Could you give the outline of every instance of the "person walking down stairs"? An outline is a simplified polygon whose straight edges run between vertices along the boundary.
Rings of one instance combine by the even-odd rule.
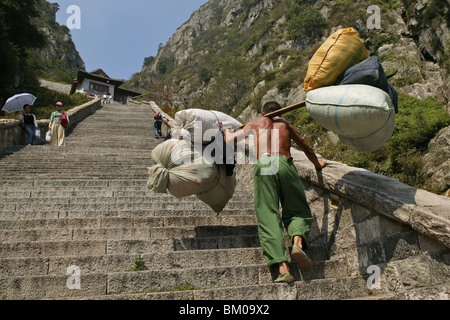
[[[31,113],[31,109],[30,105],[25,105],[22,112],[19,117],[19,119],[23,125],[26,132],[27,132],[28,136],[28,145],[35,145],[37,144],[36,139],[36,131],[39,130],[35,115]]]
[[[50,119],[49,130],[51,131],[52,137],[50,144],[52,146],[65,146],[65,131],[69,123],[69,118],[65,111],[63,111],[63,105],[61,102],[57,102],[56,107],[57,111],[53,112]]]

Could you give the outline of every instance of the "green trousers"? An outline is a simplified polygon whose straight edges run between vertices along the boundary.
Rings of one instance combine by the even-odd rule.
[[[309,243],[308,239],[313,219],[310,208],[308,204],[301,179],[300,179],[292,158],[289,159],[284,156],[266,156],[259,159],[255,166],[254,177],[255,206],[258,222],[258,233],[264,256],[269,267],[273,265],[288,261],[287,256],[288,253],[285,245],[283,224],[286,229],[291,240],[296,236],[302,236],[302,245],[305,250],[309,247]],[[282,217],[280,214],[280,203],[282,208]],[[270,171],[269,167],[273,169],[271,174]]]

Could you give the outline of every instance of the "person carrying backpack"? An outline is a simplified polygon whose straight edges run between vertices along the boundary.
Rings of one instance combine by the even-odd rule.
[[[57,102],[56,107],[57,111],[53,112],[51,116],[50,121],[49,130],[51,131],[52,137],[50,144],[52,146],[65,146],[65,131],[69,124],[69,118],[66,112],[62,110],[63,106],[62,102]]]

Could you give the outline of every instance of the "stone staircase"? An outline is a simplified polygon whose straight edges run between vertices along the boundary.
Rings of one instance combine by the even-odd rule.
[[[29,146],[0,159],[0,299],[102,299],[195,300],[238,299],[349,299],[366,297],[370,294],[365,281],[360,275],[348,276],[346,262],[338,257],[330,259],[322,247],[312,247],[310,254],[314,262],[314,270],[300,273],[295,264],[290,264],[297,281],[293,284],[272,284],[277,272],[268,270],[259,245],[252,193],[240,188],[223,213],[217,215],[204,204],[194,197],[178,199],[166,194],[155,194],[147,189],[147,167],[152,166],[151,151],[161,141],[154,138],[149,106],[128,106],[109,104],[76,126],[66,140],[66,147]]]

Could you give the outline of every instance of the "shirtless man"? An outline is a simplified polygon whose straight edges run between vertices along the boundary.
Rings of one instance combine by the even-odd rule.
[[[308,239],[313,218],[309,207],[301,180],[290,153],[292,139],[301,148],[317,170],[321,170],[329,164],[323,161],[319,161],[314,151],[301,136],[295,127],[283,118],[277,117],[272,119],[265,117],[249,122],[242,130],[234,132],[225,129],[225,139],[228,144],[235,144],[252,129],[255,136],[258,160],[255,166],[254,175],[255,206],[258,222],[258,233],[264,256],[269,268],[278,264],[280,274],[274,283],[290,283],[294,281],[288,266],[287,250],[284,241],[283,223],[293,243],[291,256],[297,263],[300,270],[308,270],[312,268],[312,263],[304,251],[308,249],[309,243]],[[263,107],[262,112],[263,116],[282,108],[277,102],[268,102]],[[268,171],[268,167],[272,167],[276,160],[278,170],[272,174],[262,173]],[[274,147],[272,141],[272,135],[279,138]],[[282,218],[280,214],[280,202],[283,209]]]

